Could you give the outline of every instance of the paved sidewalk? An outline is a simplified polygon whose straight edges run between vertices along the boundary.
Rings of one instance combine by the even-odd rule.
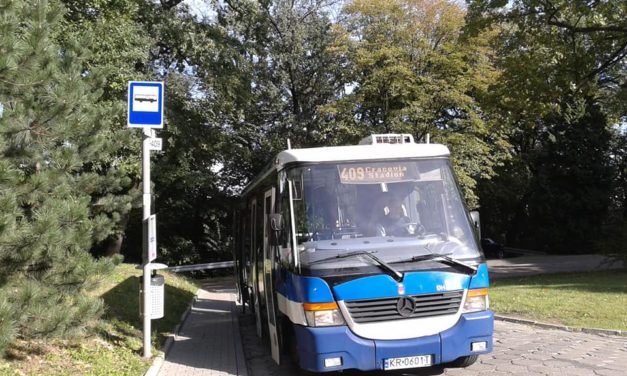
[[[195,299],[191,309],[172,345],[159,372],[159,376],[173,376],[177,375],[194,376],[225,376],[229,375],[246,376],[247,372],[242,346],[235,300],[235,290],[233,281],[229,279],[222,279],[205,283]]]

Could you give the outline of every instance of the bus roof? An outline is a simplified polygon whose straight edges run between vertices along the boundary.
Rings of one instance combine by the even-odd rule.
[[[283,169],[285,165],[298,162],[307,163],[341,162],[362,161],[368,160],[372,161],[377,160],[405,159],[420,158],[435,158],[448,157],[450,154],[449,150],[445,145],[439,144],[409,143],[405,144],[385,144],[363,145],[338,146],[284,150],[277,155],[272,162],[262,173],[258,175],[246,186],[241,194],[243,196],[247,194],[257,183],[263,180],[273,171]]]
[[[360,145],[342,146],[284,150],[278,154],[275,160],[278,170],[284,165],[295,162],[338,162],[387,159],[423,158],[436,157],[447,157],[450,153],[446,146],[439,144],[424,144],[411,143],[407,144],[390,144]]]

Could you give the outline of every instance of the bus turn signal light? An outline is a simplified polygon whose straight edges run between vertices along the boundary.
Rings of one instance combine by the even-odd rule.
[[[308,326],[315,327],[344,325],[345,322],[336,302],[327,302],[323,303],[303,303],[303,308],[305,312],[305,316]]]
[[[485,296],[489,295],[488,294],[488,289],[486,288],[481,288],[479,289],[474,289],[468,290],[468,297]]]
[[[464,313],[483,311],[487,310],[489,307],[488,288],[481,288],[479,289],[472,289],[468,290],[465,301],[463,309]]]
[[[337,303],[333,302],[330,302],[326,303],[303,303],[303,307],[305,311],[314,311],[329,310],[333,310],[338,309]]]

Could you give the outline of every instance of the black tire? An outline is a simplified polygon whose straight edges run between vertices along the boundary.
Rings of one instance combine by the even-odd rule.
[[[450,367],[459,368],[464,368],[470,366],[475,363],[478,359],[478,355],[472,355],[470,356],[466,356],[458,358],[449,364]]]
[[[249,309],[252,314],[253,314],[257,313],[255,311],[254,301],[255,297],[254,293],[250,287],[247,287],[248,291],[248,297],[247,302],[248,300]]]
[[[299,355],[297,350],[295,333],[292,323],[287,324],[282,326],[284,330],[283,337],[284,338],[286,347],[283,351],[289,358],[291,364],[292,370],[292,374],[300,376],[315,376],[319,375],[319,373],[306,370],[301,368],[300,363]]]
[[[289,357],[292,364],[295,368],[300,369],[299,363],[299,357],[296,344],[295,332],[293,327],[290,322],[290,324],[284,324],[283,329],[284,329],[283,333],[284,343],[285,344],[284,351]]]

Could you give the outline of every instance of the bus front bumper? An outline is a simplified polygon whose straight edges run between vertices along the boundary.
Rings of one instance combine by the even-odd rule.
[[[431,355],[432,365],[451,362],[460,357],[492,352],[493,314],[492,310],[473,313],[463,314],[455,326],[438,334],[430,336],[400,340],[379,340],[365,339],[357,336],[346,326],[313,328],[295,325],[295,330],[298,354],[301,368],[316,372],[336,371],[345,369],[374,370],[384,369],[385,359],[409,357],[419,355]],[[478,351],[471,351],[471,343],[486,342],[486,350]]]

